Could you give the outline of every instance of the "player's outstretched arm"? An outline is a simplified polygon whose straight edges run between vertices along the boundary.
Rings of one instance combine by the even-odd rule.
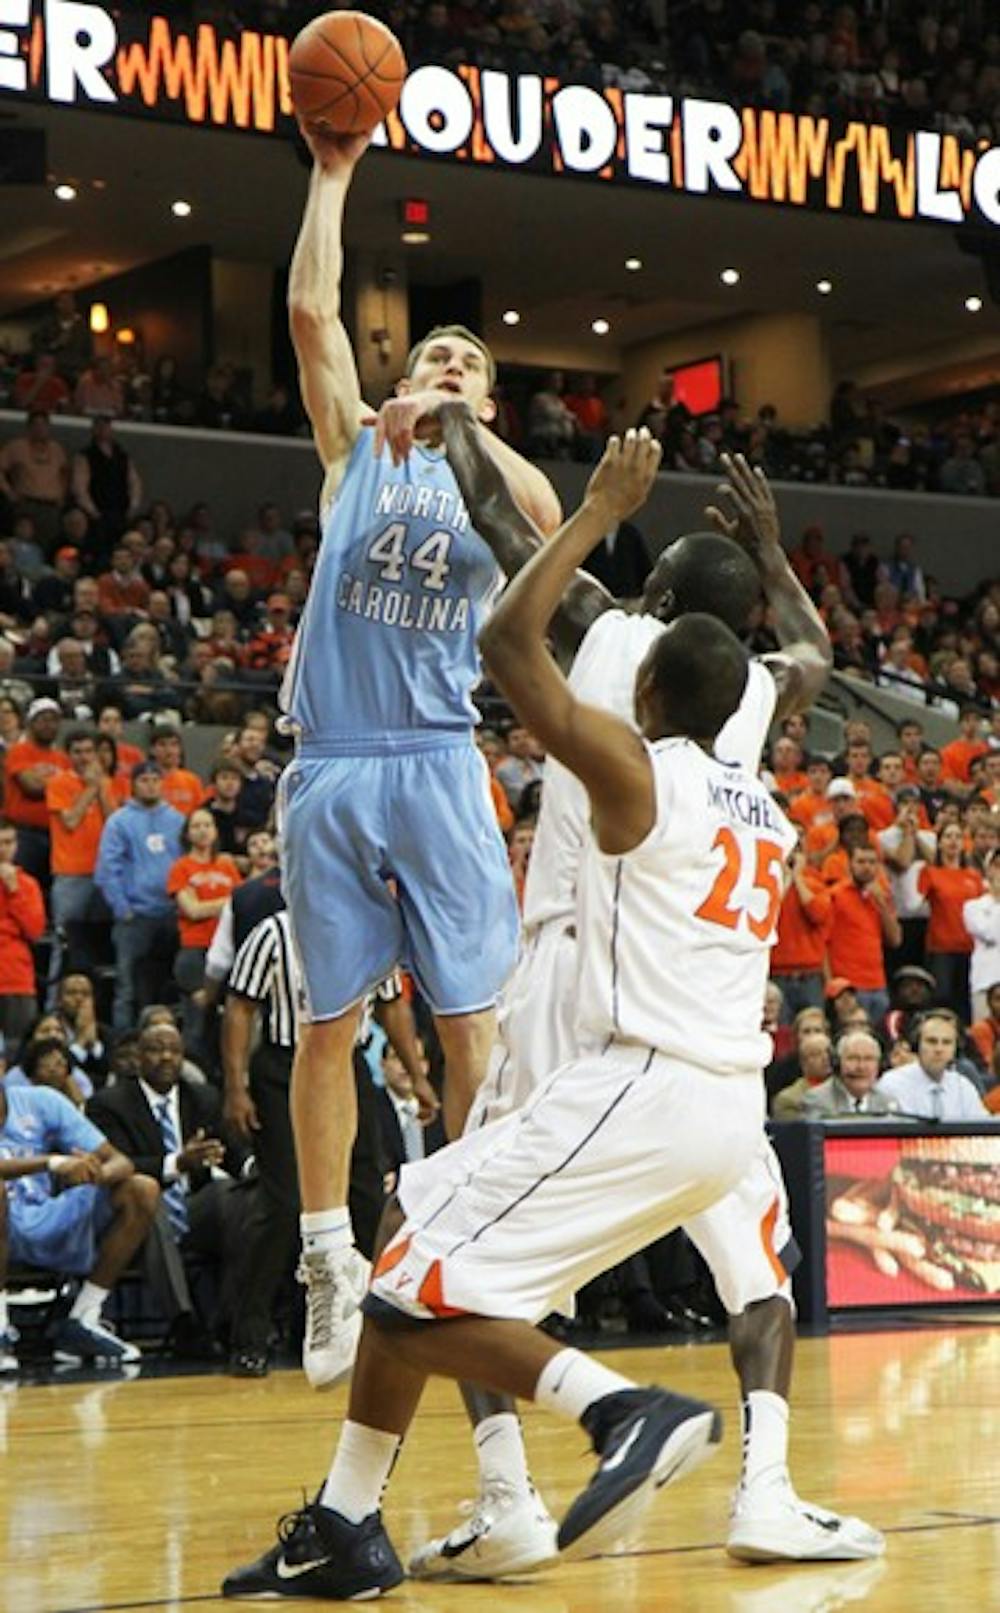
[[[448,459],[476,531],[489,546],[504,574],[511,579],[526,566],[545,540],[536,522],[521,508],[512,493],[487,433],[477,422],[470,407],[464,402],[444,403],[439,410],[442,432]],[[560,654],[572,655],[595,620],[616,603],[612,595],[588,573],[577,570],[565,591],[551,623],[550,633]]]
[[[315,158],[307,201],[290,270],[288,298],[290,327],[299,367],[301,392],[311,423],[318,452],[328,477],[323,499],[336,489],[358,434],[364,411],[354,355],[340,316],[340,292],[343,267],[342,223],[346,196],[356,163],[368,145],[368,136],[333,136],[304,124],[301,131]]]
[[[755,562],[766,602],[772,612],[781,652],[763,658],[778,687],[777,717],[809,709],[821,692],[833,667],[832,647],[824,623],[791,566],[781,544],[780,523],[774,493],[762,469],[751,469],[743,455],[721,456],[728,480],[717,488],[733,509],[710,506],[705,513],[710,522],[721,532],[741,543]]]
[[[542,544],[506,590],[479,640],[487,670],[523,722],[535,732],[546,749],[580,778],[590,794],[595,832],[603,850],[616,855],[632,849],[646,837],[655,822],[656,807],[653,774],[645,746],[636,731],[613,715],[578,701],[546,647],[548,626],[578,565],[603,534],[644,504],[659,467],[662,448],[647,432],[629,432],[623,441],[613,436],[589,484],[582,505],[549,542]]]

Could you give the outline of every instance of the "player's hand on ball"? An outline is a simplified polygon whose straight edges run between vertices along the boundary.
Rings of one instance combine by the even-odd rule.
[[[622,438],[612,435],[607,444],[603,456],[589,482],[586,495],[588,501],[598,501],[607,508],[609,519],[615,522],[623,520],[640,508],[646,501],[660,467],[662,456],[662,444],[644,428],[637,430],[632,428]]]
[[[300,117],[297,121],[302,135],[316,163],[327,172],[349,178],[356,164],[370,143],[372,133],[346,135],[337,133],[320,120],[308,120]]]

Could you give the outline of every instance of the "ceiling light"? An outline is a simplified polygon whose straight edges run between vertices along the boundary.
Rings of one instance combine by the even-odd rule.
[[[737,269],[729,267],[720,272],[720,281],[727,286],[734,286],[738,284],[740,280],[740,273]]]
[[[965,310],[971,313],[977,313],[981,311],[983,306],[983,301],[981,297],[977,295],[971,295],[965,299]]]
[[[608,334],[610,330],[610,324],[605,318],[597,318],[592,323],[591,328],[594,334],[602,337]]]
[[[192,212],[192,205],[187,201],[183,199],[177,199],[171,205],[171,211],[174,216],[178,218],[186,218],[190,216]]]
[[[401,233],[401,240],[404,244],[411,245],[421,245],[429,243],[431,239],[430,233],[422,230],[408,230]]]
[[[642,269],[643,265],[641,259],[633,256],[626,259],[623,266],[630,272],[636,272]]]
[[[502,315],[502,322],[509,326],[515,326],[520,323],[521,315],[516,309],[507,309]]]
[[[91,305],[89,312],[89,328],[93,334],[104,334],[110,329],[110,318],[107,305],[101,302],[96,302]]]
[[[64,202],[68,202],[77,198],[77,190],[73,185],[66,183],[61,183],[55,187],[54,194],[57,199]]]
[[[829,279],[821,279],[816,284],[816,289],[819,294],[824,295],[828,295],[832,292],[833,284]]]

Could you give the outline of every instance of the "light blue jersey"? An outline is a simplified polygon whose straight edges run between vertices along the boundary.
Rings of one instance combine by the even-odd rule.
[[[488,545],[475,533],[444,452],[417,443],[407,461],[395,467],[387,450],[376,460],[371,428],[361,429],[326,525],[307,604],[299,629],[282,696],[282,706],[299,730],[306,754],[312,744],[342,754],[371,754],[418,748],[445,735],[466,732],[479,720],[470,695],[479,677],[477,637],[501,579]]]

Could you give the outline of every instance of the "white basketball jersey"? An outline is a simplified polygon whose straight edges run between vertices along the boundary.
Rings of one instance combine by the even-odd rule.
[[[784,861],[797,840],[795,830],[755,774],[711,757],[690,739],[670,738],[648,746],[656,780],[657,814],[653,829],[639,847],[619,858],[603,854],[589,834],[579,865],[577,914],[579,959],[578,1030],[583,1051],[616,1042],[648,1046],[721,1074],[758,1072],[771,1057],[771,1038],[761,1030],[763,998],[782,895]]]
[[[542,801],[525,889],[523,915],[526,931],[554,919],[568,918],[575,910],[578,867],[583,848],[589,837],[590,808],[586,790],[575,775],[551,757],[546,761]],[[634,723],[634,688],[637,671],[653,641],[664,631],[664,624],[653,616],[610,609],[595,621],[580,645],[567,681],[577,697]],[[716,754],[724,760],[736,762],[751,774],[757,771],[778,695],[773,677],[760,662],[751,662],[742,701],[716,738]]]

